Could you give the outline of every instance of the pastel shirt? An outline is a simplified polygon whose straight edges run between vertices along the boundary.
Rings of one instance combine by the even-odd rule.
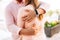
[[[25,5],[21,4],[19,5],[13,2],[11,2],[6,8],[6,21],[8,30],[12,33],[14,40],[20,40],[20,36],[18,35],[19,31],[23,28],[17,26],[17,18],[18,10],[23,6]],[[49,6],[45,3],[41,2],[40,8],[42,8],[47,9],[45,8]],[[44,6],[45,6],[45,7],[44,8]]]
[[[18,36],[19,31],[23,28],[21,28],[17,27],[17,26],[16,22],[17,24],[17,19],[18,9],[22,7],[23,6],[25,6],[23,4],[19,4],[12,2],[6,7],[6,22],[8,30],[10,31],[15,39],[18,39],[19,34]]]

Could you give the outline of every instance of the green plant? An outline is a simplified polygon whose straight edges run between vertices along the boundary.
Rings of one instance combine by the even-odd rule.
[[[53,21],[49,23],[47,20],[45,23],[45,27],[48,27],[46,28],[51,27],[51,28],[57,25],[58,23],[59,25],[59,22]]]
[[[50,24],[47,20],[45,23],[45,27],[47,27],[47,28],[52,26]]]

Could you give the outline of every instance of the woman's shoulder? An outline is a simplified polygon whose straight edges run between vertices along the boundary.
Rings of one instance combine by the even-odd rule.
[[[33,5],[30,4],[26,6],[28,9],[34,9]]]
[[[23,8],[30,10],[34,10],[33,6],[30,4],[26,6]]]
[[[33,10],[35,9],[31,6],[33,5],[29,5],[19,8],[19,12],[24,12],[26,10]]]

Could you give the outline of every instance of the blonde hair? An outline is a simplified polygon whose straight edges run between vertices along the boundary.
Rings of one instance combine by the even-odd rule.
[[[38,8],[40,6],[40,2],[37,0],[31,0],[33,4],[35,7],[36,8]]]
[[[26,0],[25,4],[26,2],[27,6],[29,4],[33,4],[35,8],[39,8],[38,7],[40,4],[41,3],[37,0]]]
[[[27,5],[31,3],[31,0],[25,0],[25,4]]]

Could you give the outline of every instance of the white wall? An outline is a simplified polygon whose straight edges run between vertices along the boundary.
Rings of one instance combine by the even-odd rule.
[[[50,4],[51,5],[50,9],[55,10],[56,9],[60,9],[60,0],[40,0]]]
[[[6,5],[7,5],[13,0],[1,0],[0,3],[0,29],[3,29],[5,31],[4,27],[5,29],[5,9]],[[55,10],[56,9],[60,9],[60,5],[58,4],[60,4],[60,0],[40,0],[38,1],[43,1],[51,5],[50,9]],[[2,34],[2,36],[3,36],[2,32],[3,33],[6,33],[2,31],[0,31],[1,32],[0,34]],[[5,34],[5,36],[6,36],[6,35]],[[0,37],[1,37],[1,36],[0,36]]]
[[[0,30],[2,28],[4,28],[5,24],[5,9],[7,5],[12,1],[10,0],[1,0],[0,3],[0,25],[4,25],[2,26],[0,26]]]
[[[10,0],[1,0],[0,3],[0,40],[9,40],[10,37],[11,39],[11,35],[8,31],[6,27],[5,20],[5,7],[12,1]]]

